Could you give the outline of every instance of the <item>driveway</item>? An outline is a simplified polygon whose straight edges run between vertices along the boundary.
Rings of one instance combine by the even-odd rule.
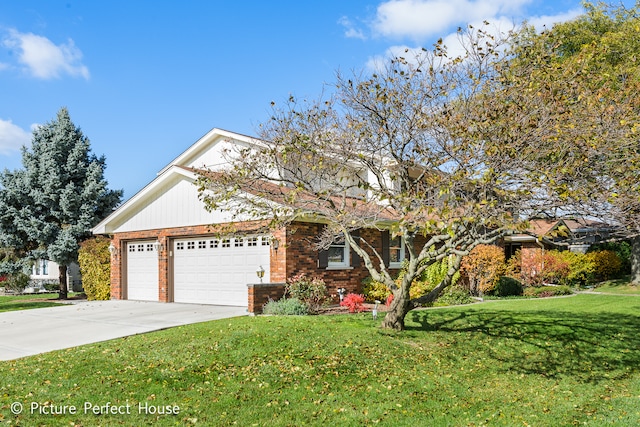
[[[238,307],[134,301],[112,300],[108,301],[87,301],[62,306],[0,313],[0,360],[9,360],[51,351],[133,335],[183,325],[213,320],[247,315],[247,307]]]

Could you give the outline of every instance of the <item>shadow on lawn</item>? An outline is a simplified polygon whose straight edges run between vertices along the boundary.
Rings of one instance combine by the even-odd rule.
[[[407,326],[408,330],[447,332],[456,347],[452,353],[458,358],[480,360],[484,358],[498,362],[498,369],[518,373],[537,374],[552,378],[556,377],[571,376],[576,380],[586,382],[598,382],[604,380],[621,379],[640,371],[640,316],[611,313],[583,313],[552,311],[537,311],[515,312],[483,310],[482,311],[450,312],[419,311],[413,313],[412,320],[421,325],[417,327]]]
[[[4,303],[0,304],[0,313],[3,312],[23,310],[27,309],[44,308],[52,307],[62,305],[55,302],[37,301],[37,302],[30,301],[22,302],[18,301],[14,302]]]

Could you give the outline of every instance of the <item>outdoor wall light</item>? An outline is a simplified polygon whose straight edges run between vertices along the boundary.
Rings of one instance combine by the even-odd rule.
[[[261,283],[263,282],[263,278],[265,274],[265,270],[264,269],[262,266],[259,266],[259,268],[256,272],[257,275],[260,280],[260,284]]]
[[[271,238],[271,244],[276,253],[279,247],[279,240],[275,238]]]
[[[159,258],[161,253],[161,252],[164,248],[164,245],[158,240],[156,240],[153,244],[154,250],[156,250],[158,255]]]
[[[109,251],[112,256],[116,256],[117,258],[117,253],[118,251],[116,246],[111,242],[108,248]]]

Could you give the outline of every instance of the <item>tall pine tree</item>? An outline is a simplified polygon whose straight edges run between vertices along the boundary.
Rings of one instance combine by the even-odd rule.
[[[91,152],[89,139],[72,122],[66,108],[61,108],[54,120],[33,130],[32,148],[22,147],[23,169],[12,171],[6,170],[0,174],[0,245],[12,248],[19,254],[33,259],[46,258],[60,265],[60,299],[67,299],[67,265],[77,260],[80,240],[88,236],[91,228],[112,211],[121,200],[122,190],[109,190],[104,175],[106,164],[104,156],[98,157]]]

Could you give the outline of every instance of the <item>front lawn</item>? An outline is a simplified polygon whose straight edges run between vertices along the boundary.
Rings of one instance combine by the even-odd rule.
[[[378,425],[397,426],[568,426],[637,425],[640,421],[640,298],[585,294],[564,298],[498,301],[446,309],[413,311],[408,317],[408,331],[397,333],[380,330],[370,314],[296,317],[247,317],[203,323],[70,349],[3,363],[0,368],[0,420],[12,425],[186,425],[221,426]],[[157,412],[175,412],[179,414],[162,415]],[[47,414],[66,411],[67,415]]]
[[[619,294],[624,295],[640,295],[640,287],[636,285],[630,283],[628,279],[618,279],[599,283],[595,288],[594,291],[598,292],[607,293]]]
[[[0,296],[0,312],[12,311],[57,306],[61,304],[55,301],[58,297],[58,293],[47,293],[45,294],[13,295],[8,295]]]

